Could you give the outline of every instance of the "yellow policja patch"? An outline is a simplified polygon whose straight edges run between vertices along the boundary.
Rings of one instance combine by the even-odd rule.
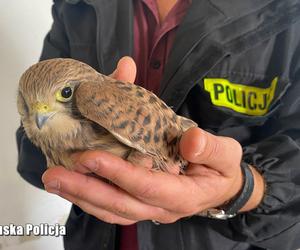
[[[258,116],[266,114],[273,99],[276,87],[278,80],[277,76],[272,82],[270,88],[261,88],[248,86],[231,82],[225,79],[219,78],[208,78],[204,79],[204,84],[205,90],[210,93],[211,100],[214,105],[228,108],[240,113],[249,115]]]

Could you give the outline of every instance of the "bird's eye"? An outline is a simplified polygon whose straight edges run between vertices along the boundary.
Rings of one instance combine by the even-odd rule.
[[[72,91],[71,87],[66,87],[62,89],[61,92],[61,96],[64,98],[70,98],[72,95]]]
[[[62,89],[58,90],[56,93],[56,100],[60,101],[61,102],[67,102],[71,100],[73,94],[73,90],[72,87],[67,86]]]

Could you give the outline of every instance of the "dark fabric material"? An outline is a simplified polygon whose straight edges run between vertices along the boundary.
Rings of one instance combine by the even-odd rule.
[[[300,3],[296,0],[227,0],[193,1],[182,23],[176,32],[176,36],[160,86],[160,97],[179,114],[189,117],[198,123],[200,127],[218,135],[230,136],[238,140],[244,148],[244,161],[254,165],[260,170],[267,182],[266,195],[258,208],[226,221],[221,221],[193,216],[168,225],[156,225],[148,221],[138,223],[139,250],[181,249],[199,249],[204,250],[225,249],[251,250],[258,249],[291,250],[300,248],[300,164],[300,72],[299,47]],[[56,57],[71,57],[85,62],[106,75],[112,72],[119,58],[125,55],[133,55],[133,9],[131,0],[95,0],[77,1],[73,4],[60,0],[55,0],[53,8],[54,23],[46,38],[41,60]],[[224,78],[231,82],[253,87],[268,88],[275,77],[279,77],[272,102],[267,113],[259,116],[249,116],[224,107],[213,105],[210,95],[205,89],[204,78]],[[76,214],[73,207],[67,225],[66,249],[114,249],[116,240],[116,226],[102,222],[77,209]],[[18,169],[21,175],[33,184],[42,187],[40,177],[45,168],[45,163],[39,150],[29,143],[24,132],[21,128],[17,134],[19,153]]]
[[[120,229],[120,240],[119,238],[120,245],[119,249],[122,250],[138,250],[137,230],[137,228],[136,224],[131,225],[125,226],[121,226]]]
[[[18,148],[18,162],[17,169],[20,175],[27,181],[37,187],[43,188],[43,183],[42,185],[41,178],[43,173],[46,169],[46,160],[40,149],[34,146],[30,140],[27,137],[22,126],[16,131],[16,136]]]
[[[155,0],[134,0],[134,45],[133,58],[138,66],[137,69],[137,75],[134,83],[137,84],[152,91],[157,94],[164,70],[165,65],[176,34],[176,29],[184,16],[189,4],[189,0],[179,0],[170,11],[163,21],[164,22],[160,22],[158,9]],[[137,237],[137,228],[136,223],[132,225],[120,227],[120,250],[135,250],[138,248]]]

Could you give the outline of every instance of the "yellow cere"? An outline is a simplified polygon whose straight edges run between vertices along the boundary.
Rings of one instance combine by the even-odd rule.
[[[39,113],[47,113],[51,111],[49,106],[47,104],[43,103],[36,103],[34,107],[35,111]]]
[[[266,114],[273,99],[276,87],[278,80],[277,76],[272,82],[270,87],[266,88],[261,88],[243,85],[242,84],[232,83],[226,79],[218,78],[208,78],[204,79],[204,84],[205,90],[210,93],[211,100],[214,105],[228,108],[240,113],[250,115],[256,116],[260,116]]]

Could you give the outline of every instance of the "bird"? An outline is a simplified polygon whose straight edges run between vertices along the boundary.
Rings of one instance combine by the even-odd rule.
[[[70,58],[56,58],[41,61],[29,67],[20,77],[17,98],[17,106],[21,119],[21,123],[27,136],[32,143],[41,149],[47,160],[47,167],[61,165],[70,170],[75,167],[71,157],[73,153],[89,150],[104,150],[137,165],[143,157],[151,159],[151,169],[161,171],[168,171],[168,166],[177,166],[183,173],[188,164],[179,154],[179,142],[183,133],[191,127],[198,127],[195,122],[187,118],[178,115],[164,102],[152,92],[134,84],[120,81],[100,73],[86,63]]]

